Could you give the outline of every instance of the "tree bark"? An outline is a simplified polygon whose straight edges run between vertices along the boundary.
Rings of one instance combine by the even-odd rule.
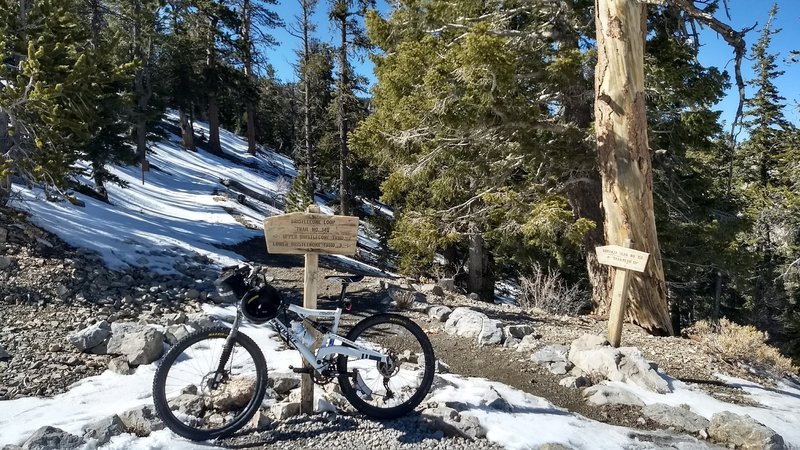
[[[476,225],[470,225],[468,269],[469,274],[468,281],[468,289],[470,293],[474,293],[478,295],[479,299],[489,302],[494,301],[494,280],[491,273],[489,252],[486,248],[484,239],[480,228]]]
[[[182,142],[184,148],[191,151],[195,151],[194,138],[194,132],[193,127],[185,111],[181,109],[179,112],[180,123]]]
[[[652,334],[673,335],[668,306],[667,294],[656,231],[653,203],[651,158],[648,147],[644,87],[644,41],[646,30],[645,6],[635,0],[595,0],[595,18],[597,37],[598,58],[595,75],[595,116],[598,158],[602,180],[602,193],[605,222],[606,243],[619,245],[627,239],[633,241],[633,248],[649,253],[651,257],[645,272],[633,276],[630,284],[628,318]]]
[[[253,45],[251,35],[252,12],[250,0],[243,0],[242,15],[243,40],[246,46],[244,58],[244,71],[247,82],[254,85],[254,79],[252,67],[253,63],[252,50]],[[255,105],[252,97],[249,95],[246,101],[247,129],[248,153],[252,155],[256,155],[256,138],[255,115]]]
[[[314,154],[312,145],[311,130],[311,110],[310,83],[308,77],[310,44],[309,46],[310,12],[310,4],[305,0],[301,0],[302,13],[303,47],[303,85],[304,103],[303,107],[304,121],[304,141],[306,165],[306,171],[308,194],[313,200],[315,191],[314,178]]]
[[[341,14],[340,20],[341,44],[339,51],[339,61],[340,67],[338,108],[340,152],[340,204],[341,214],[349,216],[352,212],[351,198],[352,200],[352,190],[348,163],[349,155],[349,150],[347,140],[349,129],[345,96],[349,95],[349,81],[347,51],[347,12]]]
[[[210,19],[210,25],[207,52],[207,67],[208,73],[213,79],[209,81],[208,90],[208,98],[209,150],[213,153],[221,154],[221,149],[219,131],[220,126],[219,117],[219,108],[216,97],[217,81],[215,76],[216,68],[216,55],[215,40],[214,36],[216,32],[218,19]]]
[[[10,116],[0,108],[0,169],[2,168],[2,164],[7,162],[6,154],[11,148],[12,143],[9,133],[9,124]],[[0,207],[4,207],[10,198],[10,173],[3,177],[0,173]]]

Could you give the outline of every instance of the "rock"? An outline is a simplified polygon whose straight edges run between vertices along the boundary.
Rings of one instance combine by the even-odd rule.
[[[192,331],[187,325],[179,324],[174,325],[170,325],[165,328],[164,335],[166,342],[171,345],[174,345],[180,340],[192,332]]]
[[[448,334],[471,338],[477,338],[483,328],[483,323],[490,319],[484,314],[465,307],[459,307],[452,311],[445,324],[445,330]]]
[[[444,436],[453,437],[460,437],[472,440],[478,438],[485,436],[485,431],[475,416],[466,415],[462,416],[459,412],[454,409],[447,407],[436,407],[434,408],[428,408],[422,411],[422,418],[428,427],[436,431],[441,431]]]
[[[300,384],[300,378],[294,374],[284,373],[275,373],[268,379],[268,383],[275,391],[278,395],[283,396],[287,395],[291,390],[297,388]]]
[[[572,447],[569,447],[559,443],[547,443],[542,445],[541,445],[535,450],[572,450]]]
[[[499,320],[490,319],[483,321],[483,326],[478,336],[477,341],[479,345],[493,345],[502,344],[504,336],[503,331],[502,324]]]
[[[506,336],[510,336],[518,339],[522,339],[526,336],[534,333],[534,327],[528,324],[518,324],[516,325],[510,325],[505,327],[504,331]]]
[[[135,365],[148,364],[160,358],[163,353],[164,336],[161,332],[151,326],[128,323],[115,323],[111,327],[112,335],[107,346],[107,353],[125,356],[130,364]]]
[[[62,284],[58,284],[55,289],[55,291],[56,295],[60,298],[65,298],[69,292],[69,290],[66,286]]]
[[[507,400],[502,397],[500,393],[490,386],[488,390],[484,394],[480,402],[480,405],[489,407],[489,408],[505,412],[511,412],[513,408],[508,402]]]
[[[194,313],[186,316],[186,324],[198,329],[211,328],[223,325],[222,322],[215,318],[201,313]]]
[[[200,417],[205,409],[205,403],[203,398],[195,394],[186,392],[169,401],[170,409],[179,411],[180,412],[191,416]]]
[[[109,361],[108,366],[109,370],[116,373],[123,375],[130,375],[133,371],[125,358],[121,357],[117,357]]]
[[[186,299],[193,300],[198,299],[200,296],[200,291],[196,289],[192,288],[193,289],[189,289],[186,293]]]
[[[55,449],[64,450],[78,449],[84,446],[85,442],[83,438],[66,432],[58,428],[49,426],[45,426],[38,429],[21,447],[25,450],[51,450]]]
[[[452,311],[449,307],[441,305],[437,305],[432,307],[428,310],[428,316],[441,322],[446,321],[449,317]]]
[[[277,420],[284,420],[290,417],[298,415],[300,412],[300,402],[281,402],[271,406],[270,411],[271,415]]]
[[[7,240],[8,233],[7,229],[0,227],[0,243],[5,243]]]
[[[433,286],[430,292],[432,295],[436,296],[441,297],[445,295],[445,291],[444,290],[441,286],[437,285],[436,285],[434,286]]]
[[[100,446],[106,444],[113,437],[127,432],[127,428],[118,415],[114,415],[95,421],[83,426],[84,438],[97,440],[96,445]]]
[[[645,405],[639,398],[630,392],[620,387],[603,385],[597,385],[584,389],[583,394],[589,404],[597,406],[621,404],[641,407]]]
[[[601,378],[613,381],[632,382],[646,389],[659,393],[669,393],[671,389],[667,381],[656,372],[638,349],[634,347],[613,348],[604,345],[605,341],[602,337],[589,335],[585,335],[572,342],[569,353],[569,360],[579,369],[594,379]]]
[[[559,375],[564,375],[572,368],[572,364],[568,360],[567,355],[569,351],[569,347],[562,345],[549,345],[539,350],[531,356],[531,360],[536,363],[547,367],[550,372]]]
[[[221,410],[233,410],[242,408],[250,401],[254,394],[256,385],[256,381],[254,377],[237,377],[223,384],[209,396],[207,407],[212,407]]]
[[[5,361],[10,359],[12,357],[11,356],[1,344],[0,347],[0,361]]]
[[[456,292],[455,283],[454,279],[452,278],[442,278],[437,281],[436,285],[440,287],[445,291],[452,292]]]
[[[692,433],[698,433],[702,430],[708,428],[710,421],[690,411],[688,407],[674,407],[663,404],[652,404],[644,407],[642,413],[647,417],[665,427],[673,427],[679,431],[684,431]]]
[[[99,347],[107,343],[111,335],[111,326],[104,320],[87,327],[67,337],[70,344],[82,352],[87,352],[96,349],[100,351]]]
[[[759,449],[770,450],[783,450],[787,448],[782,437],[773,430],[765,426],[749,416],[744,416],[725,411],[713,415],[708,430],[709,437],[714,441],[743,450],[755,450]]]
[[[517,346],[521,341],[520,339],[510,336],[506,336],[506,338],[503,343],[503,347],[508,348],[513,348]]]
[[[261,431],[269,429],[272,424],[272,419],[268,415],[266,411],[260,408],[256,413],[251,419],[248,423],[247,427],[253,430],[257,431]]]
[[[517,346],[516,351],[519,352],[531,352],[535,350],[539,347],[539,343],[537,339],[533,334],[529,334],[522,338]]]
[[[588,387],[592,385],[591,380],[583,376],[569,376],[564,378],[559,381],[559,385],[572,388],[579,388]]]
[[[0,270],[4,270],[8,268],[12,265],[13,261],[12,258],[5,256],[0,256]]]
[[[149,436],[152,431],[164,429],[164,425],[154,412],[153,405],[143,405],[119,414],[119,417],[124,424],[129,433],[133,433],[140,437],[144,437]]]

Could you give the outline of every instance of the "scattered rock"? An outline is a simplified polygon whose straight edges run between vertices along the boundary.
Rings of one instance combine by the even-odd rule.
[[[0,256],[0,270],[4,270],[10,267],[13,262],[13,261],[10,257],[4,256]]]
[[[261,431],[269,429],[272,424],[272,419],[268,415],[266,411],[260,408],[255,414],[248,423],[247,427],[253,430],[257,431]]]
[[[431,307],[428,311],[428,316],[441,322],[446,321],[449,317],[452,311],[449,307],[441,305]]]
[[[222,325],[222,322],[215,318],[211,316],[201,313],[194,313],[186,316],[186,324],[198,329],[211,328]]]
[[[454,409],[447,407],[436,407],[434,408],[428,408],[422,411],[422,417],[428,427],[434,430],[441,431],[444,436],[453,437],[463,437],[471,440],[485,436],[485,431],[475,416],[466,415],[462,416],[459,412]]]
[[[91,352],[101,354],[106,352],[106,345],[111,335],[111,327],[107,321],[103,320],[87,327],[69,336],[68,341],[77,349],[82,352]]]
[[[191,333],[192,330],[186,325],[182,324],[176,324],[174,325],[170,325],[166,327],[164,333],[165,340],[169,345],[174,345],[180,340],[186,336]]]
[[[11,356],[1,344],[0,346],[0,361],[5,361],[11,358]]]
[[[569,353],[569,359],[574,365],[592,378],[601,377],[613,381],[630,381],[646,389],[659,393],[671,392],[671,388],[665,379],[658,374],[644,357],[639,349],[632,347],[613,348],[605,345],[606,342],[604,338],[587,334],[573,341]]]
[[[102,419],[101,419],[83,426],[84,438],[97,440],[96,445],[104,445],[113,437],[127,432],[127,428],[118,415],[113,415]]]
[[[112,335],[107,345],[107,353],[111,354],[124,355],[130,364],[135,365],[148,364],[160,358],[163,353],[164,335],[159,331],[151,326],[128,323],[115,323],[111,327]]]
[[[48,426],[39,428],[21,447],[26,450],[51,450],[55,449],[64,450],[68,450],[81,448],[85,443],[84,439],[78,436],[66,432],[58,428]]]
[[[702,430],[708,428],[710,421],[690,411],[689,407],[674,407],[663,404],[652,404],[644,407],[642,413],[647,417],[665,427],[673,427],[679,431],[686,431],[692,433],[698,433]]]
[[[149,436],[152,431],[164,429],[164,425],[154,412],[153,406],[149,405],[143,405],[119,414],[119,417],[124,424],[129,433],[133,433],[141,437]]]
[[[510,325],[505,327],[504,331],[506,336],[521,339],[528,335],[534,334],[534,327],[528,324],[518,324],[516,325]]]
[[[496,320],[490,319],[484,314],[465,307],[459,307],[452,311],[445,324],[445,331],[450,334],[470,338],[480,339],[482,344],[494,343],[498,344],[502,342],[503,332],[500,321]]]
[[[254,395],[256,384],[255,378],[251,377],[234,378],[220,386],[208,399],[210,403],[205,406],[223,410],[234,410],[244,407]]]
[[[170,401],[170,408],[191,416],[200,417],[205,409],[205,403],[203,398],[193,393],[187,393],[183,393]]]
[[[591,381],[587,377],[581,376],[569,376],[564,378],[559,381],[559,385],[566,387],[581,389],[580,388],[588,387],[592,385]]]
[[[516,352],[531,352],[537,349],[540,345],[537,339],[534,334],[530,334],[523,337],[520,341],[516,348]]]
[[[290,417],[298,415],[300,412],[300,402],[281,402],[271,406],[270,411],[271,415],[277,420],[284,420]]]
[[[287,395],[291,390],[297,388],[300,384],[300,378],[294,374],[284,373],[277,373],[272,375],[272,377],[268,379],[268,383],[278,395],[283,396]]]
[[[787,448],[782,437],[773,430],[765,426],[749,416],[744,416],[725,411],[713,415],[708,430],[709,437],[713,440],[738,449],[747,450],[755,450],[759,449],[770,450],[783,450]]]
[[[8,233],[7,229],[0,227],[0,243],[5,243],[7,240]]]
[[[546,366],[551,373],[559,375],[565,375],[572,367],[572,363],[569,362],[567,355],[569,351],[569,347],[562,345],[549,345],[534,353],[530,359],[538,364]]]
[[[506,412],[511,412],[513,408],[504,397],[491,386],[484,394],[479,404],[493,409]]]
[[[123,375],[130,375],[133,371],[125,358],[121,357],[117,357],[109,361],[108,366],[109,370],[116,373]]]
[[[589,404],[597,406],[608,405],[614,405],[619,404],[643,407],[644,403],[634,394],[620,387],[603,385],[596,385],[588,388],[584,389],[583,394]]]
[[[499,320],[490,319],[483,321],[483,327],[479,333],[477,341],[479,345],[493,345],[502,344],[504,336],[503,331],[502,324]]]
[[[444,291],[451,292],[456,292],[455,283],[454,279],[452,278],[442,278],[437,281],[437,286],[441,287]]]

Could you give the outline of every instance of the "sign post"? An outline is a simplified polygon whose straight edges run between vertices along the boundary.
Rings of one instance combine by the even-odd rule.
[[[631,249],[631,240],[627,239],[623,246],[614,245],[597,247],[596,252],[598,260],[601,264],[608,265],[615,267],[615,275],[613,287],[608,326],[608,342],[615,347],[619,347],[625,314],[627,306],[627,295],[630,279],[629,271],[644,272],[649,258],[648,253]]]
[[[356,251],[359,218],[350,216],[333,216],[321,214],[318,206],[309,206],[305,213],[293,213],[270,217],[264,220],[264,229],[268,252],[275,254],[305,254],[305,262],[303,307],[315,309],[317,305],[319,254],[336,254],[353,255]],[[312,414],[314,386],[310,371],[301,375],[301,414]],[[304,369],[311,368],[304,360]]]

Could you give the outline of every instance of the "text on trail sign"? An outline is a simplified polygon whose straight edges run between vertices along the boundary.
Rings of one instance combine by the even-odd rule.
[[[596,252],[599,263],[625,269],[641,272],[645,270],[649,257],[648,253],[635,250],[621,246],[615,245],[596,247]]]
[[[353,255],[356,251],[359,218],[350,216],[333,216],[322,214],[297,212],[268,218],[264,220],[264,228],[268,252],[273,253],[293,254],[304,253],[319,253]]]

